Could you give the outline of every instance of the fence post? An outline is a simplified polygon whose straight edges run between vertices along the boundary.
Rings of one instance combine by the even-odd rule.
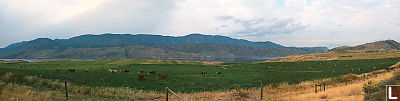
[[[318,86],[320,87],[320,91],[322,91],[322,85]]]
[[[65,88],[66,100],[68,100],[68,96],[67,85],[67,80],[65,80]]]
[[[317,85],[315,83],[315,93],[317,93]]]
[[[168,87],[165,88],[166,92],[166,101],[168,101],[168,94],[169,90],[168,92]]]
[[[261,94],[261,99],[263,99],[263,84],[261,84],[261,92],[260,90]]]

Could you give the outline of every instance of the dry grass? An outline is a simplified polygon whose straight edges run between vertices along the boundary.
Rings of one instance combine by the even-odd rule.
[[[321,92],[315,93],[313,88],[308,89],[303,91],[304,92],[291,91],[286,94],[285,93],[281,93],[278,97],[274,96],[275,100],[282,100],[303,101],[314,101],[318,100],[347,101],[363,101],[364,99],[363,91],[362,90],[363,84],[370,80],[373,81],[379,81],[388,79],[392,77],[394,73],[392,72],[387,72],[380,74],[376,74],[376,76],[372,76],[370,77],[366,80],[359,80],[347,85],[340,84],[335,86],[328,86],[325,92]]]
[[[225,62],[217,61],[203,61],[202,63],[206,65],[218,65],[223,63]]]
[[[14,86],[10,84],[3,85],[5,84],[3,83],[1,84],[2,88],[0,98],[1,101],[63,101],[66,99],[59,96],[63,96],[58,94],[56,95],[53,93],[49,92],[45,92],[33,91],[28,89],[29,87],[24,86],[20,87]]]
[[[376,59],[389,58],[393,58],[400,57],[400,53],[396,52],[384,52],[380,53],[376,52],[378,53],[326,53],[308,54],[291,55],[289,56],[276,59],[273,59],[265,61],[263,62],[293,62],[310,61],[318,61],[337,60],[345,60],[364,59]]]

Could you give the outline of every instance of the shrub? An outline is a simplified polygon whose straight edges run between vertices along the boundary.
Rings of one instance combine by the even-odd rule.
[[[248,92],[246,92],[242,90],[237,90],[232,94],[235,96],[237,96],[241,98],[249,98],[250,97]]]
[[[347,75],[346,74],[347,81],[359,80],[358,79],[360,78],[355,75],[351,73]]]
[[[13,83],[24,83],[25,81],[25,79],[26,73],[20,72],[15,72],[17,73],[12,74],[14,73],[6,73],[5,76],[4,74],[2,79],[6,81],[8,83],[12,82]]]
[[[363,90],[365,93],[366,94],[370,94],[375,92],[379,90],[379,88],[376,82],[371,81],[367,81],[369,82],[363,85]]]
[[[36,76],[26,76],[25,79],[25,84],[29,85],[33,85],[38,82],[41,82],[39,81],[40,79]]]

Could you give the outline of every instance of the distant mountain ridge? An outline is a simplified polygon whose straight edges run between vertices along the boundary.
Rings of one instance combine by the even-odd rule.
[[[327,48],[325,47],[302,47],[298,48],[294,47],[286,47],[269,41],[261,42],[253,42],[241,39],[234,39],[229,37],[216,35],[190,34],[190,35],[174,37],[170,36],[153,35],[143,34],[131,35],[133,34],[108,34],[96,35],[87,34],[67,39],[59,39],[39,38],[34,40],[15,43],[0,49],[0,58],[79,58],[83,59],[88,58],[88,59],[107,58],[237,58],[260,57],[285,56],[295,54],[305,54],[326,52]]]
[[[378,41],[364,44],[355,46],[353,47],[347,46],[337,47],[330,50],[328,51],[331,53],[350,53],[367,52],[382,52],[395,51],[400,50],[400,43],[397,42],[393,40],[386,40],[382,41]]]

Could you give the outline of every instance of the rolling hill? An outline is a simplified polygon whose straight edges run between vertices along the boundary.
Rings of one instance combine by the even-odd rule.
[[[286,47],[269,41],[261,42],[253,42],[242,39],[234,39],[226,36],[212,35],[192,34],[184,36],[177,36],[179,37],[155,35],[141,34],[133,35],[131,34],[108,34],[96,35],[90,35],[92,34],[78,36],[67,39],[59,39],[39,38],[34,40],[15,43],[0,49],[0,58],[62,58],[67,58],[74,59],[72,58],[87,59],[101,59],[130,58],[144,59],[155,58],[159,59],[172,58],[239,58],[262,57],[277,57],[295,54],[302,54],[321,53],[326,52],[327,48],[325,47]]]
[[[384,52],[400,50],[400,43],[397,42],[393,40],[383,40],[385,41],[380,41],[368,43],[360,45],[358,45],[353,47],[347,46],[337,47],[330,50],[328,51],[331,53],[351,53],[368,52]]]

